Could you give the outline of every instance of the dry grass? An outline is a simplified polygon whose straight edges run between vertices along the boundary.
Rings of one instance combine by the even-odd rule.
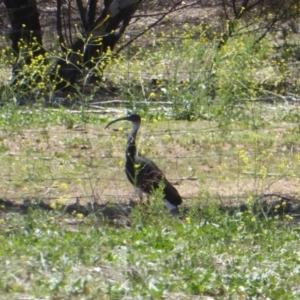
[[[273,192],[294,194],[299,192],[297,175],[300,167],[298,154],[297,125],[290,123],[272,124],[262,129],[254,131],[237,124],[226,131],[219,129],[213,122],[205,121],[190,122],[180,121],[157,121],[153,122],[144,122],[139,137],[138,148],[141,153],[155,162],[165,173],[168,179],[175,184],[187,203],[191,201],[209,201],[213,198],[223,200],[228,197],[239,200],[249,194],[269,193]],[[18,201],[28,197],[35,197],[50,201],[73,202],[77,198],[84,202],[93,199],[100,202],[128,200],[133,197],[133,189],[127,181],[123,170],[126,135],[129,131],[130,123],[119,124],[105,131],[103,125],[75,125],[71,130],[63,126],[48,126],[43,129],[2,130],[0,134],[1,144],[2,177],[0,183],[0,193],[2,198]]]

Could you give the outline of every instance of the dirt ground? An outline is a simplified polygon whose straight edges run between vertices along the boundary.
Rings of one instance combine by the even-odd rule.
[[[121,132],[116,132],[112,129],[104,130],[103,126],[89,126],[83,127],[74,125],[72,129],[67,129],[63,126],[52,126],[42,129],[23,130],[19,132],[1,131],[1,144],[2,178],[0,182],[0,205],[3,211],[17,211],[26,213],[29,207],[38,207],[48,210],[54,209],[53,204],[60,205],[66,212],[71,213],[75,211],[87,215],[92,212],[99,211],[109,217],[122,216],[127,215],[138,201],[134,193],[133,188],[127,180],[124,171],[124,151],[128,126]],[[263,182],[240,170],[236,175],[236,168],[238,157],[232,155],[232,146],[227,143],[223,143],[221,156],[216,154],[214,148],[204,150],[205,141],[193,146],[184,146],[184,142],[179,142],[174,128],[174,136],[169,132],[166,136],[166,128],[161,128],[158,132],[155,124],[145,123],[141,132],[138,147],[162,169],[168,178],[176,187],[184,199],[183,210],[192,205],[200,207],[213,203],[217,204],[221,207],[235,207],[239,209],[244,206],[240,203],[247,203],[248,195],[256,194],[260,202],[267,203],[281,203],[286,201],[290,204],[286,208],[285,213],[292,211],[295,216],[298,212],[298,181],[288,177],[276,178],[265,178]],[[179,122],[175,122],[182,128],[187,128],[181,134],[187,136],[191,141],[200,134],[193,128],[199,126],[195,123],[189,128]],[[221,175],[219,169],[221,165],[228,166]],[[267,210],[274,214],[274,208],[268,206]]]

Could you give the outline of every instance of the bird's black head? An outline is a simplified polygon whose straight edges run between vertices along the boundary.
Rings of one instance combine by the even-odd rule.
[[[141,118],[140,115],[136,114],[132,114],[126,117],[119,118],[112,121],[105,126],[105,129],[109,127],[112,124],[119,121],[130,121],[134,124],[138,126],[139,126],[141,122]]]
[[[133,122],[141,122],[141,118],[140,115],[136,114],[131,114],[130,116],[126,117],[126,120]]]

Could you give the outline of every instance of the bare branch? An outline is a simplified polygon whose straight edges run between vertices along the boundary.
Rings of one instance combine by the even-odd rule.
[[[227,13],[226,5],[226,1],[224,0],[222,0],[223,11],[224,11],[226,19],[227,21],[229,18],[229,17]]]
[[[88,3],[87,8],[88,6],[88,18],[87,22],[88,24],[88,28],[91,28],[93,23],[94,23],[96,14],[97,4],[97,0],[89,0]]]
[[[76,0],[76,2],[78,10],[83,26],[86,32],[88,29],[88,24],[86,18],[86,9],[83,5],[82,0]]]
[[[194,5],[197,1],[193,2],[192,4],[186,5],[180,8],[181,9],[175,9],[183,2],[181,1],[177,1],[167,12],[163,13],[159,19],[154,22],[145,29],[130,40],[117,50],[116,53],[117,53],[121,52],[124,48],[128,47],[130,44],[143,35],[152,28],[156,26],[158,24],[168,15],[175,11],[177,11],[186,8],[186,7]]]
[[[241,6],[242,7],[246,9],[247,5],[248,7],[249,0],[244,0]]]
[[[237,10],[236,5],[236,1],[234,0],[232,0],[233,12],[234,10],[235,17],[238,17],[239,13]]]
[[[64,38],[62,32],[61,14],[61,7],[62,5],[61,0],[57,0],[57,4],[56,21],[56,28],[59,41],[60,47],[63,52],[65,52],[65,47]]]
[[[72,40],[72,36],[71,31],[72,33],[72,27],[71,29],[72,25],[71,16],[72,13],[71,0],[68,0],[68,28],[70,35],[69,33],[70,41],[70,45],[71,45],[73,41]]]
[[[253,4],[248,6],[248,7],[245,8],[245,10],[250,10],[259,4],[264,2],[264,0],[259,0],[253,3]]]

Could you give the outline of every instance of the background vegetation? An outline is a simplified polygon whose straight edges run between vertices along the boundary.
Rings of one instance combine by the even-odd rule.
[[[36,39],[19,41],[17,51],[12,52],[8,32],[1,45],[0,70],[1,111],[0,116],[0,155],[2,170],[0,182],[0,299],[98,299],[299,299],[299,171],[300,167],[299,144],[299,3],[295,1],[231,1],[173,2],[147,1],[140,4],[117,44],[95,57],[85,60],[84,52],[76,52],[75,65],[73,43],[65,43],[63,52],[59,47],[59,39],[45,30],[42,37],[43,45]],[[136,204],[132,190],[123,173],[125,143],[128,123],[105,131],[104,126],[113,116],[134,112],[141,114],[143,121],[138,147],[143,154],[155,161],[177,187],[185,201],[178,216],[169,216],[162,203],[160,193],[154,194],[149,207]],[[90,43],[91,35],[80,23],[83,19],[75,8],[81,1],[57,1],[61,6],[67,42],[79,38],[84,46]],[[77,67],[76,80],[58,88],[61,78],[57,66],[60,61]],[[58,10],[48,1],[37,1],[42,29],[45,23],[43,13]],[[98,15],[113,2],[106,1],[98,5]],[[9,17],[2,13],[2,25],[9,26]],[[37,55],[35,51],[40,46],[46,51]],[[96,74],[95,80],[90,80],[91,73]]]

